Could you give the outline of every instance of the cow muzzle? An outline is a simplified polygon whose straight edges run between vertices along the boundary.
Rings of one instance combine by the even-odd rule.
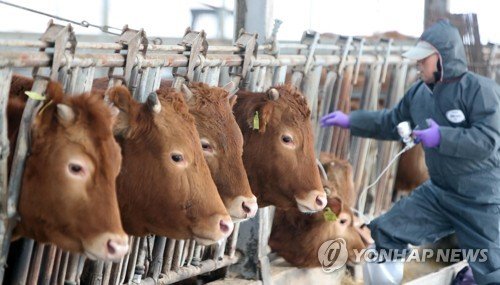
[[[124,234],[105,233],[99,235],[92,239],[83,241],[84,253],[87,257],[93,260],[97,260],[110,261],[117,262],[127,254],[129,249],[129,243],[128,236]]]
[[[229,207],[227,209],[234,223],[235,222],[240,222],[250,218],[252,218],[256,215],[258,208],[257,200],[255,196],[250,196],[252,197],[238,196],[229,203]]]
[[[295,199],[297,203],[298,210],[304,213],[312,213],[320,211],[324,209],[327,204],[327,200],[326,193],[322,190],[312,190],[307,193],[304,198],[301,199],[296,197]]]
[[[227,238],[232,232],[234,228],[234,225],[229,215],[219,215],[217,214],[203,220],[203,224],[198,225],[193,231],[193,235],[195,240],[202,245],[207,245],[212,244],[220,240]]]

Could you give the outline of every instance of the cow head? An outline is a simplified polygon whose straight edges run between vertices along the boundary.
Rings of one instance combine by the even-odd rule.
[[[330,185],[330,189],[335,189],[340,197],[342,197],[343,203],[349,207],[353,207],[355,203],[356,195],[353,179],[353,173],[351,164],[348,161],[337,158],[332,154],[324,152],[320,153],[320,161],[327,175],[328,179],[327,181],[322,180],[323,185]]]
[[[339,188],[345,188],[349,191],[353,191],[352,184],[348,179],[352,179],[350,166],[346,161],[336,160],[338,162],[333,165],[328,161],[332,171],[338,174],[333,177],[328,177],[328,180],[322,180],[323,185],[328,195],[328,207],[336,215],[336,219],[332,220],[326,219],[324,213],[315,213],[311,215],[304,215],[295,209],[287,210],[276,209],[275,217],[269,243],[272,249],[294,266],[301,267],[317,267],[321,266],[318,259],[318,251],[324,242],[341,238],[345,240],[348,254],[349,261],[354,262],[356,254],[354,250],[360,251],[367,247],[368,242],[362,234],[367,229],[358,225],[349,205],[347,205],[340,194]],[[367,238],[371,240],[368,233]]]
[[[299,91],[293,87],[287,85],[269,89],[266,93],[251,93],[242,91],[238,92],[238,100],[234,109],[236,117],[244,138],[244,146],[243,159],[252,190],[257,196],[260,206],[273,205],[280,208],[297,208],[301,211],[309,213],[318,211],[326,207],[326,196],[323,190],[318,170],[316,166],[313,145],[313,133],[310,118],[310,112],[305,99]]]
[[[333,237],[340,237],[346,240],[346,243],[350,261],[355,261],[355,255],[354,250],[360,251],[373,242],[370,235],[369,230],[365,225],[360,224],[360,222],[351,210],[355,203],[356,194],[353,181],[352,167],[348,161],[336,158],[333,154],[321,153],[320,158],[321,163],[324,169],[327,174],[328,180],[322,179],[322,183],[327,190],[328,196],[328,205],[337,216],[337,220],[330,225],[331,229],[331,233]]]
[[[14,236],[26,236],[41,242],[50,242],[66,250],[85,253],[91,259],[117,260],[124,256],[128,250],[128,238],[122,227],[115,189],[115,181],[120,169],[122,159],[119,146],[114,139],[112,128],[115,114],[99,98],[87,94],[76,96],[64,96],[59,83],[49,83],[44,104],[36,115],[31,130],[31,150],[26,162],[19,203],[20,221],[14,232]],[[11,98],[9,105],[9,120],[24,109],[24,98]],[[15,143],[16,132],[13,128],[11,142]],[[10,127],[15,122],[9,122]]]
[[[232,232],[233,224],[218,193],[200,147],[201,143],[192,118],[184,101],[181,93],[161,90],[156,93],[151,93],[144,104],[134,101],[126,87],[116,87],[107,91],[108,98],[120,111],[115,129],[115,135],[122,148],[123,158],[122,170],[117,181],[118,198],[125,230],[130,234],[143,235],[151,233],[178,239],[194,238],[201,243],[208,244],[226,237]]]
[[[232,83],[223,88],[211,87],[203,83],[192,83],[188,86],[184,85],[183,90],[191,114],[195,119],[196,127],[200,136],[201,145],[206,160],[220,195],[233,221],[254,217],[258,209],[256,197],[252,194],[242,159],[243,149],[243,137],[232,112],[232,108],[236,100],[236,96],[229,93],[233,87]]]

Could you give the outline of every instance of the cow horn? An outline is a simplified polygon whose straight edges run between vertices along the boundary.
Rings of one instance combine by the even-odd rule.
[[[161,109],[161,105],[159,101],[158,96],[156,92],[152,92],[148,95],[147,100],[147,104],[153,112],[158,113],[160,113]]]
[[[228,82],[223,88],[223,89],[229,93],[229,98],[236,94],[239,89],[233,81]]]
[[[224,87],[223,85],[223,89],[228,92],[230,92],[234,89],[235,85],[233,81],[229,81]]]
[[[104,95],[104,96],[103,100],[106,106],[110,109],[112,116],[114,116],[118,115],[119,111],[119,109],[115,106],[113,102],[111,102],[109,96],[108,91],[106,91]]]
[[[267,94],[269,98],[269,99],[274,101],[278,100],[280,95],[278,90],[275,88],[270,88],[267,92]]]
[[[105,104],[109,106],[109,105],[113,104],[112,103],[109,97],[109,89],[107,89],[104,94],[103,101],[104,99]]]
[[[192,92],[188,87],[186,84],[182,84],[182,90],[185,96],[185,100],[188,101],[193,97],[193,93]]]
[[[59,117],[60,118],[65,122],[73,122],[75,118],[75,113],[71,107],[65,104],[59,103],[61,104],[57,104],[57,113]]]

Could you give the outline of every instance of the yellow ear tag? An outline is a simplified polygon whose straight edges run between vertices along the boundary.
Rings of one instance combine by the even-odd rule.
[[[260,123],[259,122],[259,115],[258,111],[256,111],[253,119],[253,130],[259,130]]]
[[[36,92],[29,91],[25,91],[25,94],[30,98],[34,100],[43,101],[47,98],[46,97]]]
[[[332,211],[330,207],[326,207],[323,214],[324,216],[325,221],[333,222],[337,220],[337,218],[336,214]]]

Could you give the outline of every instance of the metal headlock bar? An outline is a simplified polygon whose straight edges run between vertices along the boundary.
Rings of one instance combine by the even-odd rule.
[[[127,85],[131,93],[135,95],[135,91],[137,87],[136,82],[136,77],[132,75],[133,69],[139,62],[137,56],[141,55],[143,59],[146,56],[148,41],[144,30],[134,30],[125,26],[117,41],[122,48],[115,50],[115,55],[122,57],[121,53],[126,52],[124,63],[122,74],[115,74],[114,66],[110,66],[108,75],[110,79],[110,86],[114,86],[123,84]],[[142,50],[140,49],[141,45],[144,46]]]
[[[178,90],[180,90],[182,85],[185,81],[194,81],[195,69],[200,65],[207,53],[208,47],[208,43],[206,39],[206,35],[203,30],[199,32],[193,31],[189,28],[187,28],[183,38],[179,44],[183,49],[182,53],[189,53],[189,56],[185,72],[183,73],[179,72],[179,67],[175,67],[173,70],[173,74],[175,78],[174,82],[172,86]]]
[[[1,213],[3,220],[0,234],[1,236],[0,251],[0,283],[3,279],[6,261],[9,249],[12,231],[19,219],[17,208],[20,192],[25,162],[30,150],[30,139],[31,125],[35,115],[40,105],[40,101],[29,99],[28,100],[24,110],[18,135],[16,147],[14,151],[8,186],[8,190],[4,188],[2,201],[7,203],[2,205]],[[57,80],[59,70],[63,65],[62,63],[66,53],[74,54],[76,42],[71,25],[63,26],[55,24],[51,19],[45,32],[41,37],[42,41],[46,42],[47,46],[53,49],[51,54],[45,53],[46,47],[40,48],[40,53],[47,55],[47,66],[51,66],[50,75],[44,75],[41,66],[35,66],[33,71],[34,83],[31,90],[41,94],[45,92],[49,80]],[[66,49],[67,43],[71,44],[69,50]],[[6,143],[2,141],[2,146]]]
[[[257,35],[241,31],[233,46],[209,46],[204,31],[198,32],[187,29],[179,45],[149,44],[144,30],[133,30],[125,27],[115,43],[91,42],[79,42],[78,46],[71,26],[60,26],[51,22],[39,41],[15,40],[0,40],[0,117],[2,121],[0,125],[0,206],[0,282],[2,278],[12,230],[17,218],[16,210],[24,164],[29,148],[29,129],[37,104],[30,99],[24,113],[7,189],[7,159],[9,152],[9,144],[6,133],[6,105],[13,68],[33,68],[34,85],[32,90],[43,94],[49,80],[58,80],[64,83],[67,92],[90,92],[95,68],[110,68],[110,85],[126,83],[138,100],[159,87],[163,69],[172,68],[176,88],[184,81],[203,81],[211,85],[217,85],[228,78],[241,87],[256,91],[263,91],[272,85],[284,83],[288,73],[312,105],[314,119],[336,108],[348,111],[354,85],[364,78],[365,82],[361,97],[361,106],[374,110],[382,88],[382,83],[387,82],[390,88],[386,100],[388,108],[396,102],[408,83],[407,74],[413,63],[403,59],[400,54],[410,46],[396,45],[390,40],[384,40],[376,44],[366,44],[364,38],[339,36],[334,43],[322,43],[318,32],[306,31],[300,43],[285,43],[276,41],[279,24],[278,20],[268,41],[262,45],[257,45]],[[133,237],[130,242],[131,250],[119,263],[98,262],[86,264],[84,256],[67,253],[53,247],[31,242],[21,254],[29,266],[18,266],[13,277],[16,283],[36,283],[41,280],[76,285],[85,273],[89,273],[88,282],[106,284],[169,284],[193,276],[225,268],[242,260],[239,265],[231,266],[230,270],[246,277],[263,279],[263,284],[271,284],[268,240],[272,224],[273,207],[266,207],[252,220],[236,225],[232,236],[215,247],[205,247],[191,240],[176,240],[164,237]],[[316,128],[316,150],[333,152],[345,158],[348,154],[349,135],[345,132],[325,132]],[[367,184],[368,175],[362,175],[370,162],[377,166],[369,157],[370,144],[365,140],[353,143],[355,151],[352,158],[355,171],[355,182],[358,189]],[[386,205],[390,191],[386,193],[382,189],[391,189],[392,177],[384,177],[385,185],[379,185],[375,199],[379,205],[371,211],[380,212]],[[496,44],[483,49],[489,57],[490,77],[498,74],[500,59]],[[380,147],[381,162],[385,161],[398,149],[393,144]],[[102,51],[98,53],[80,53],[82,49]],[[29,51],[27,47],[38,48],[38,51]]]
[[[237,57],[243,57],[242,62],[237,68],[232,68],[230,71],[231,80],[238,86],[243,89],[248,89],[249,81],[248,74],[250,70],[255,63],[255,59],[257,56],[258,49],[258,45],[257,41],[258,35],[256,34],[247,33],[244,29],[239,30],[239,35],[234,45],[238,49],[238,53]]]

